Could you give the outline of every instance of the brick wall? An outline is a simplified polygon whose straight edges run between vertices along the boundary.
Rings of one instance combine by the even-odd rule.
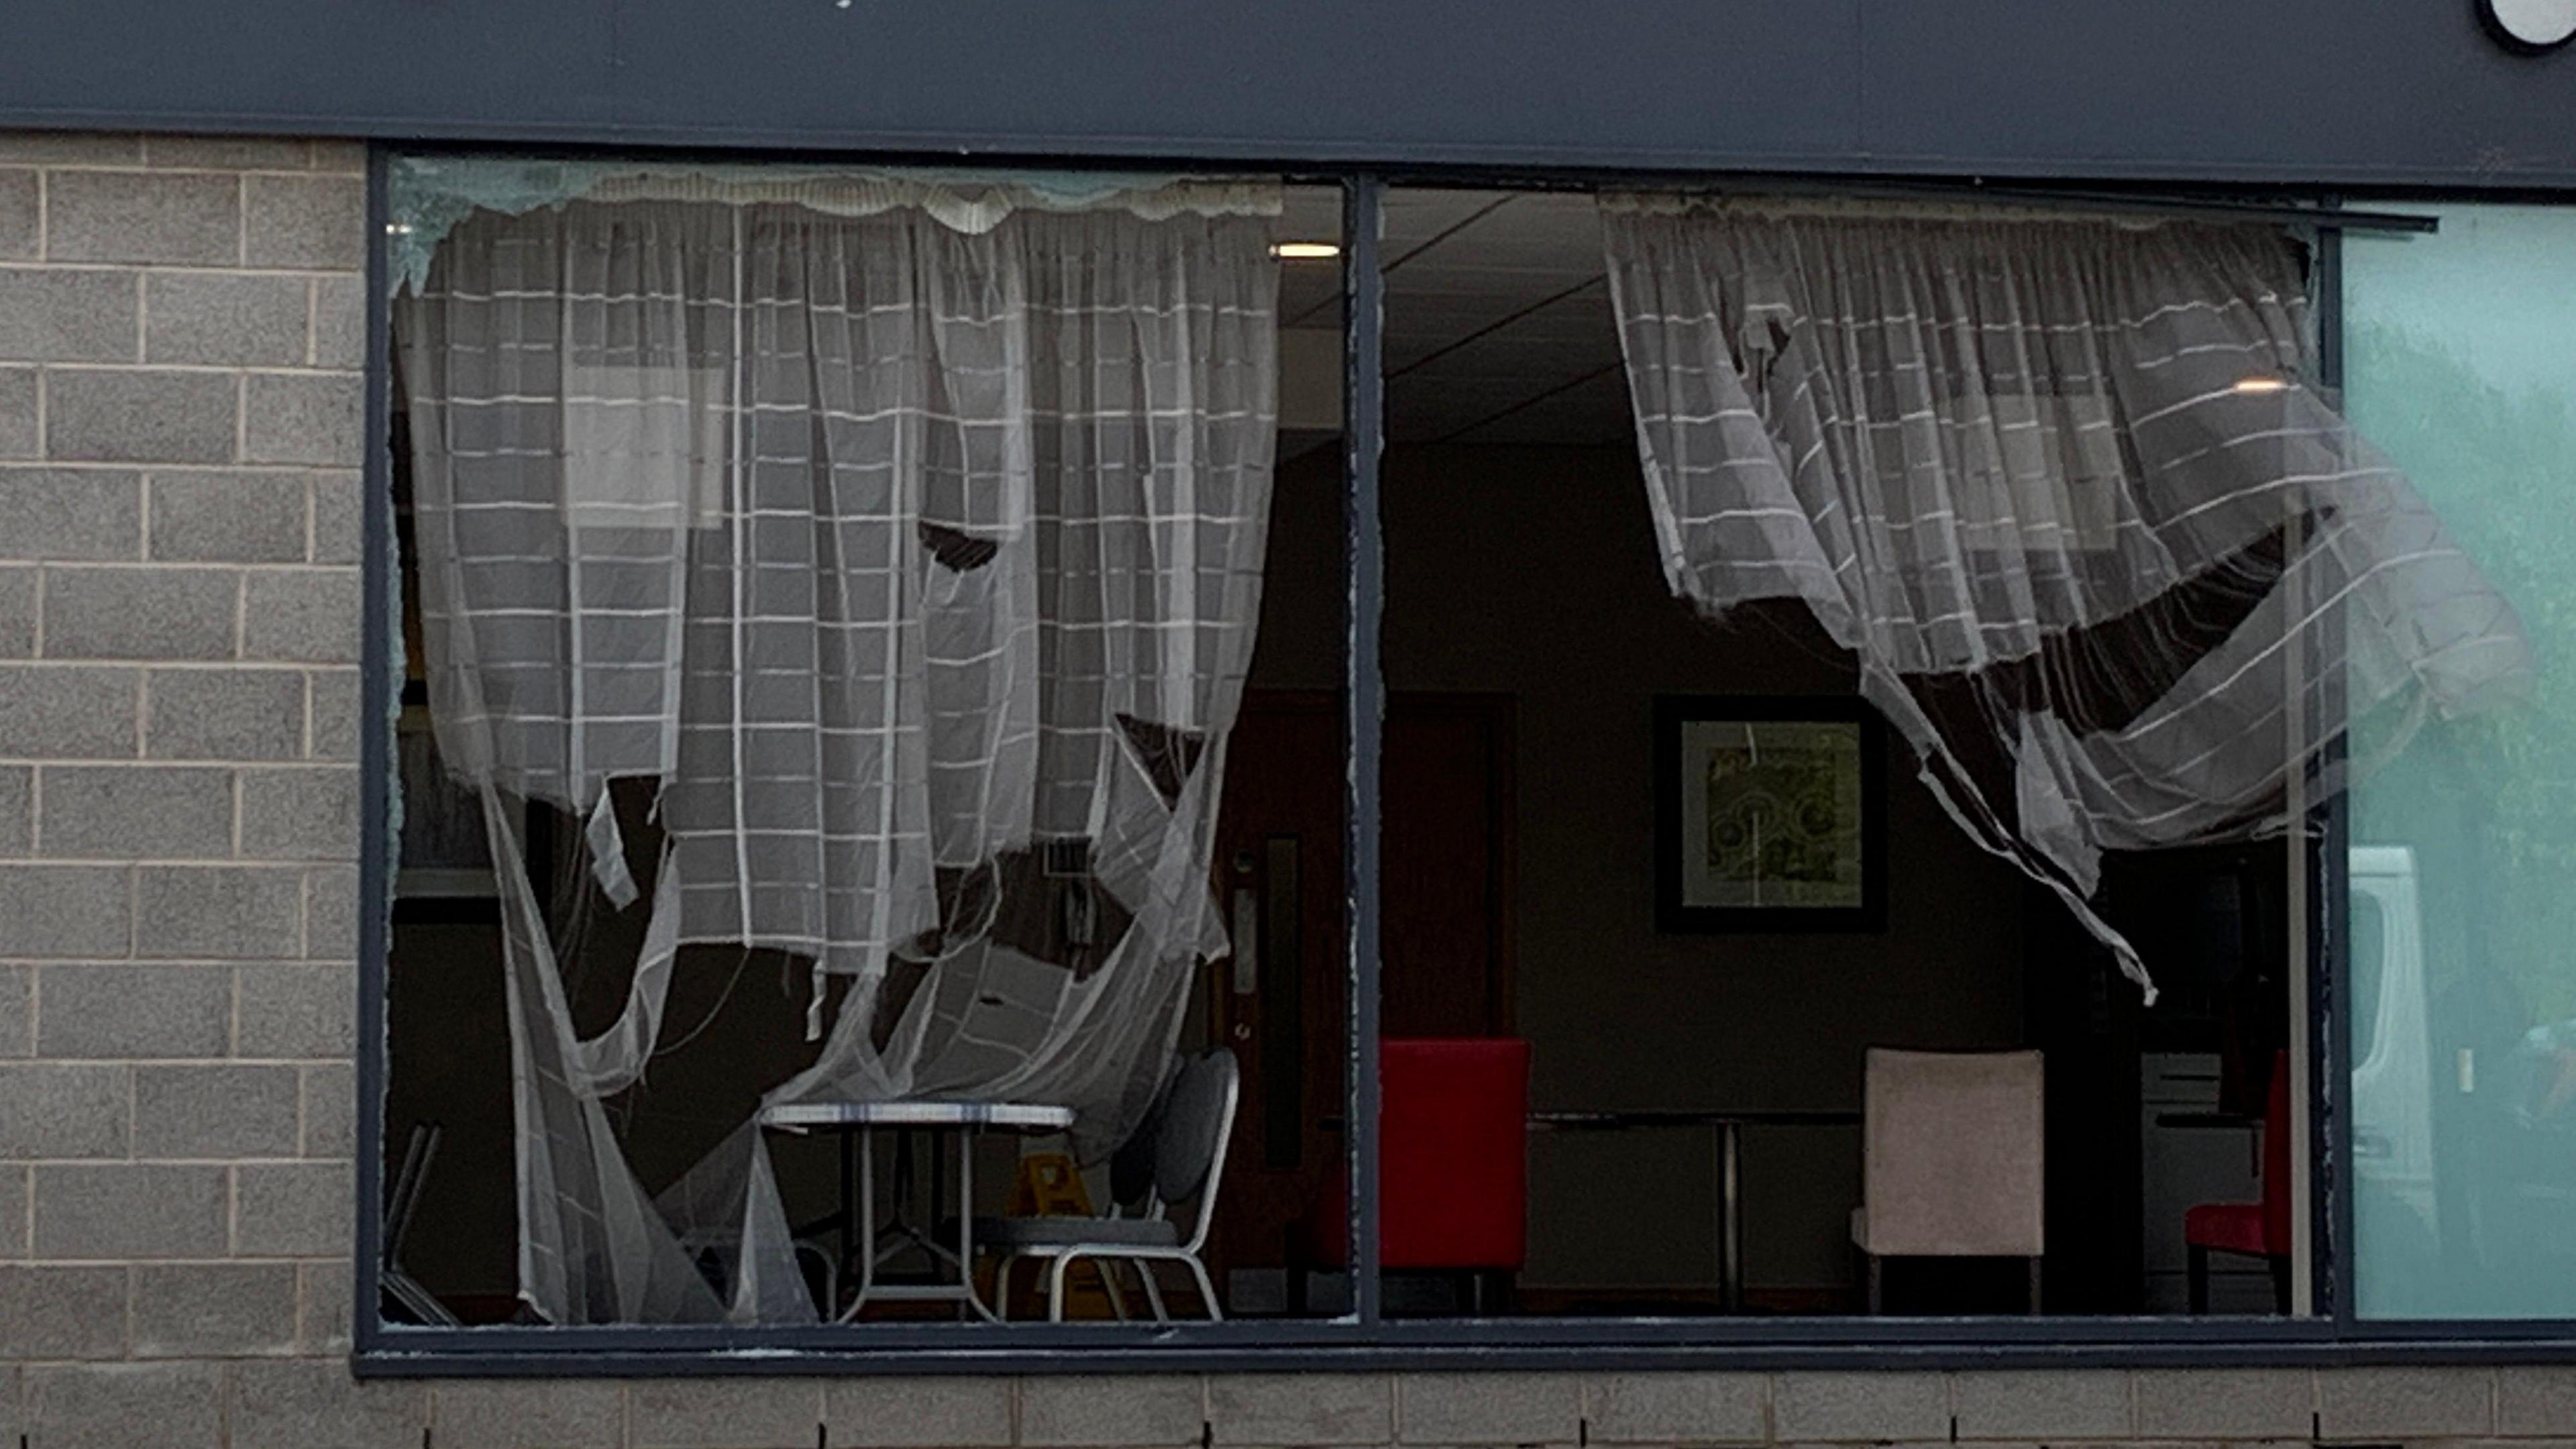
[[[2576,1439],[2576,1370],[1554,1375],[1373,1375],[355,1383],[346,1368],[351,1192],[356,688],[364,245],[362,151],[349,144],[0,134],[0,1444],[49,1449],[394,1449],[891,1446],[1490,1445]]]

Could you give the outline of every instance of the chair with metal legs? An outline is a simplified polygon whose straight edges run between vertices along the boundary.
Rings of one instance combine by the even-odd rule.
[[[1210,1231],[1240,1091],[1239,1068],[1230,1052],[1219,1048],[1184,1062],[1138,1136],[1150,1142],[1151,1186],[1141,1215],[1010,1217],[978,1220],[977,1236],[1004,1254],[995,1282],[995,1297],[1007,1303],[1011,1272],[1024,1259],[1045,1264],[1049,1321],[1062,1321],[1067,1276],[1076,1262],[1092,1261],[1108,1280],[1107,1264],[1121,1259],[1135,1267],[1157,1322],[1170,1317],[1154,1273],[1160,1264],[1178,1263],[1190,1273],[1210,1320],[1224,1318],[1202,1255]],[[1194,1199],[1197,1211],[1186,1236],[1170,1211]]]
[[[2261,1199],[2252,1203],[2204,1203],[2188,1209],[2183,1230],[2187,1247],[2189,1310],[2194,1316],[2209,1312],[2210,1253],[2223,1252],[2257,1258],[2271,1270],[2276,1312],[2286,1316],[2292,1311],[2292,1228],[2289,1053],[2282,1049],[2274,1057],[2263,1125]]]
[[[1889,1257],[2026,1258],[2030,1312],[2041,1312],[2045,1227],[2045,1108],[2043,1056],[2038,1051],[1924,1052],[1870,1048],[1865,1056],[1862,1203],[1851,1215],[1852,1243],[1863,1256],[1868,1310],[1882,1311],[1882,1264]]]
[[[1181,1063],[1176,1062],[1151,1102],[1146,1113],[1108,1162],[1108,1204],[1096,1217],[1112,1220],[1152,1214],[1154,1205],[1155,1155],[1163,1110]],[[1102,1258],[1091,1260],[1112,1317],[1123,1322],[1129,1318],[1124,1289],[1115,1270],[1117,1259]],[[1009,1311],[1007,1295],[1013,1271],[1026,1255],[1007,1251],[996,1266],[994,1295],[997,1307],[1006,1318]],[[1133,1264],[1149,1309],[1157,1320],[1168,1318],[1152,1274],[1142,1264]],[[1006,1219],[984,1219],[984,1227],[996,1227]]]

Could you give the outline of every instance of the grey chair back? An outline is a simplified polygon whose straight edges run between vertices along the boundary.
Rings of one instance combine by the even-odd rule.
[[[1167,1107],[1187,1059],[1174,1061],[1141,1120],[1109,1160],[1110,1203],[1117,1209],[1145,1208],[1155,1193],[1160,1137]]]
[[[1230,1051],[1220,1047],[1186,1060],[1166,1095],[1156,1136],[1154,1194],[1163,1204],[1175,1204],[1196,1196],[1201,1201],[1193,1243],[1205,1236],[1229,1142],[1240,1089],[1238,1066]]]

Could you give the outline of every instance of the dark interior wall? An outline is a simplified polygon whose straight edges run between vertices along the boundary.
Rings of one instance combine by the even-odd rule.
[[[1518,1021],[1534,1045],[1534,1102],[1541,1107],[1858,1106],[1865,1046],[1994,1047],[2021,1044],[2023,884],[2015,870],[1969,845],[1898,757],[1889,768],[1890,915],[1884,934],[1662,935],[1653,928],[1650,703],[1657,693],[1832,693],[1853,687],[1846,662],[1795,613],[1711,626],[1668,595],[1658,563],[1643,487],[1630,449],[1398,448],[1385,459],[1388,599],[1382,640],[1391,689],[1500,692],[1514,697],[1518,748]],[[1712,1144],[1702,1131],[1534,1137],[1531,1284],[1694,1286],[1714,1281]],[[1780,1129],[1747,1134],[1745,1174],[1748,1281],[1755,1285],[1831,1285],[1849,1277],[1844,1218],[1858,1197],[1856,1130]],[[1330,453],[1281,470],[1256,684],[1335,688],[1341,668],[1340,481]]]
[[[388,977],[391,1057],[386,1106],[388,1174],[395,1170],[414,1125],[435,1123],[444,1129],[403,1260],[407,1272],[434,1292],[467,1300],[454,1305],[469,1315],[504,1308],[516,1285],[515,1137],[500,932],[482,923],[416,924],[398,919]],[[817,1047],[803,1038],[811,973],[803,962],[778,953],[690,945],[677,956],[661,1042],[643,1080],[606,1103],[642,1183],[656,1191],[702,1158],[753,1114],[763,1093],[813,1062]],[[591,1034],[615,1021],[631,975],[641,911],[603,920],[570,972],[577,1030]],[[825,1138],[772,1134],[771,1151],[781,1190],[798,1220],[822,1215],[837,1202],[834,1145]],[[1008,1185],[1007,1160],[983,1185]]]
[[[415,1128],[434,1124],[443,1130],[423,1188],[416,1224],[401,1246],[402,1266],[433,1293],[508,1296],[515,1288],[514,1140],[511,1126],[510,1053],[497,928],[478,924],[399,924],[394,934],[388,978],[389,1057],[384,1120],[389,1185]]]

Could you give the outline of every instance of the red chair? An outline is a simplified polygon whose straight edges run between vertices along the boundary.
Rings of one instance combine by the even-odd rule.
[[[1514,1038],[1384,1039],[1381,1050],[1379,1242],[1382,1271],[1468,1274],[1471,1311],[1485,1310],[1487,1284],[1520,1271],[1526,1258],[1529,1042]],[[1345,1185],[1337,1176],[1327,1184],[1315,1223],[1322,1260],[1335,1267],[1348,1262],[1341,1226],[1347,1221]]]
[[[2214,1251],[2258,1257],[2267,1261],[2273,1279],[2277,1312],[2290,1313],[2292,1230],[2291,1152],[2289,1124],[2290,1066],[2286,1049],[2275,1056],[2263,1127],[2262,1201],[2254,1203],[2215,1203],[2192,1206],[2186,1213],[2184,1233],[2187,1248],[2189,1308],[2194,1315],[2208,1311],[2209,1254]]]
[[[1518,1038],[1402,1039],[1382,1042],[1380,1129],[1381,1169],[1380,1238],[1383,1268],[1515,1273],[1526,1263],[1526,1234],[1529,1043]]]

